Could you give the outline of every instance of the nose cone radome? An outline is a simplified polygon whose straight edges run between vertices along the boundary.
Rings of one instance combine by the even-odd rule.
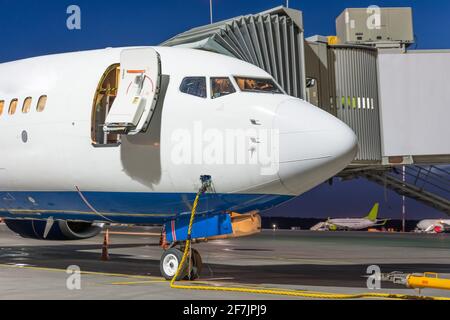
[[[348,166],[354,159],[357,153],[357,138],[354,132],[344,123],[328,113],[306,102],[296,99],[292,99],[284,102],[279,106],[274,127],[280,131],[280,166],[279,175],[284,186],[291,194],[298,195],[307,191],[334,176]]]

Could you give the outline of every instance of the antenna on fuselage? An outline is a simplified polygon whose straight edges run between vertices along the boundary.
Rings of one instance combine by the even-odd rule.
[[[210,0],[210,23],[213,24],[213,0]]]

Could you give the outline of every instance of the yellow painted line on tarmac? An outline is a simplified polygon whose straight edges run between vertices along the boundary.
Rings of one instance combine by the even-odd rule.
[[[111,285],[123,286],[138,285],[156,283],[168,283],[167,280],[163,279],[165,280],[155,280],[143,281],[125,282],[112,282]]]
[[[143,279],[155,281],[161,281],[164,279],[160,277],[133,275],[124,274],[97,272],[81,271],[80,273],[83,275],[95,275],[109,277],[131,278],[132,279]],[[67,269],[48,268],[42,267],[26,266],[6,264],[0,264],[0,268],[21,269],[39,271],[55,272],[66,273]]]

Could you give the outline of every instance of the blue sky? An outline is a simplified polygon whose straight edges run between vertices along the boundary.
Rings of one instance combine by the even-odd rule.
[[[124,1],[112,0],[39,0],[0,0],[0,38],[2,46],[0,53],[0,62],[26,57],[50,53],[116,46],[157,44],[182,31],[209,22],[209,0],[173,0],[169,1],[131,0]],[[400,0],[367,1],[359,0],[332,1],[326,0],[290,0],[290,6],[304,11],[306,35],[320,34],[329,35],[335,33],[335,19],[345,7],[365,7],[375,4],[381,6],[412,6],[414,11],[415,27],[419,48],[450,48],[450,20],[448,16],[450,12],[450,0],[435,0],[431,1],[419,0],[412,1]],[[214,0],[214,16],[216,21],[243,14],[259,12],[284,3],[286,1],[274,0]],[[82,12],[82,31],[69,31],[66,27],[66,8],[71,4],[80,5]]]
[[[114,0],[0,0],[0,62],[46,54],[109,47],[135,45],[154,45],[190,28],[209,23],[209,0],[175,0],[169,1],[133,0],[122,1]],[[325,0],[290,0],[290,7],[303,10],[306,36],[317,34],[330,35],[335,34],[335,19],[344,8],[374,5],[389,7],[408,6],[413,8],[415,28],[418,49],[433,49],[450,48],[450,0],[425,1],[389,0],[378,1],[352,0],[333,1]],[[392,218],[400,217],[401,207],[401,199],[396,195],[368,182],[360,181],[337,183],[332,187],[324,185],[304,195],[290,204],[272,211],[272,214],[281,216],[292,215],[308,217],[317,216],[325,217],[334,216],[363,216],[369,211],[374,202],[381,202],[381,215]],[[214,0],[214,19],[217,21],[244,14],[259,12],[286,3],[278,0]],[[82,29],[75,31],[66,29],[67,7],[73,4],[80,6],[82,14]],[[409,199],[409,218],[438,217],[443,215]]]

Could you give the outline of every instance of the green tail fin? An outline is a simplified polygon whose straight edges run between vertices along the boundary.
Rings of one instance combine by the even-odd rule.
[[[378,217],[379,207],[379,203],[376,203],[369,214],[366,218],[370,220],[371,221],[376,221]]]

